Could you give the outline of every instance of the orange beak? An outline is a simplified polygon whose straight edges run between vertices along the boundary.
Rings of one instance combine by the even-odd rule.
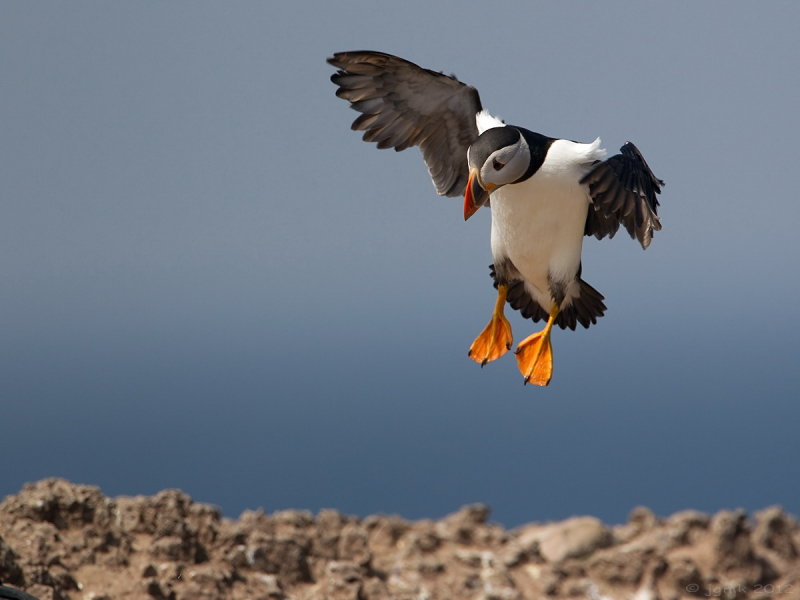
[[[464,218],[466,222],[476,211],[488,201],[490,190],[485,190],[479,181],[478,170],[474,168],[470,170],[469,178],[466,186],[464,200]]]

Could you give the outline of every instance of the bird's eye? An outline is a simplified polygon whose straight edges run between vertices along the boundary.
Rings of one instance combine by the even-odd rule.
[[[498,171],[504,167],[504,163],[499,162],[497,159],[493,159],[493,166],[494,170]]]

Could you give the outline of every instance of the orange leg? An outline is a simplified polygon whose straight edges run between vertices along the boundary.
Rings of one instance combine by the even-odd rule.
[[[480,363],[482,367],[489,362],[497,359],[507,352],[511,347],[513,341],[511,325],[504,315],[504,308],[508,289],[507,285],[499,285],[496,303],[489,323],[471,345],[468,355],[474,361]]]
[[[533,334],[519,343],[516,353],[518,367],[524,378],[524,383],[531,383],[541,386],[547,386],[552,378],[553,362],[550,334],[553,324],[559,312],[559,308],[553,308],[545,328],[541,331]]]

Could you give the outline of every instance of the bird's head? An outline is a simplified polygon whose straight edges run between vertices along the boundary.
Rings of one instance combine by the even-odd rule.
[[[465,189],[464,214],[465,221],[488,201],[490,193],[507,184],[514,183],[524,178],[531,163],[531,154],[529,145],[519,129],[511,126],[503,126],[489,129],[483,132],[468,149],[467,156],[469,172],[469,178]]]

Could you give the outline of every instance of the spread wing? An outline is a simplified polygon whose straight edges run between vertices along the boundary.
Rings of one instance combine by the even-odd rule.
[[[585,235],[593,235],[599,239],[606,236],[613,237],[621,223],[631,236],[639,241],[644,249],[651,243],[653,232],[660,230],[661,226],[657,211],[659,204],[657,197],[664,183],[653,174],[639,150],[632,142],[626,142],[617,154],[598,164],[585,176],[581,179],[581,183],[586,185],[592,200],[585,227]]]
[[[365,131],[363,140],[377,143],[379,148],[393,147],[397,152],[413,146],[419,146],[438,194],[449,196],[463,195],[468,177],[466,154],[468,147],[478,136],[476,114],[482,110],[478,91],[452,77],[426,69],[403,59],[385,53],[369,51],[336,52],[327,62],[339,69],[330,79],[339,87],[335,95],[350,102],[352,108],[362,113],[352,124],[352,129]]]

